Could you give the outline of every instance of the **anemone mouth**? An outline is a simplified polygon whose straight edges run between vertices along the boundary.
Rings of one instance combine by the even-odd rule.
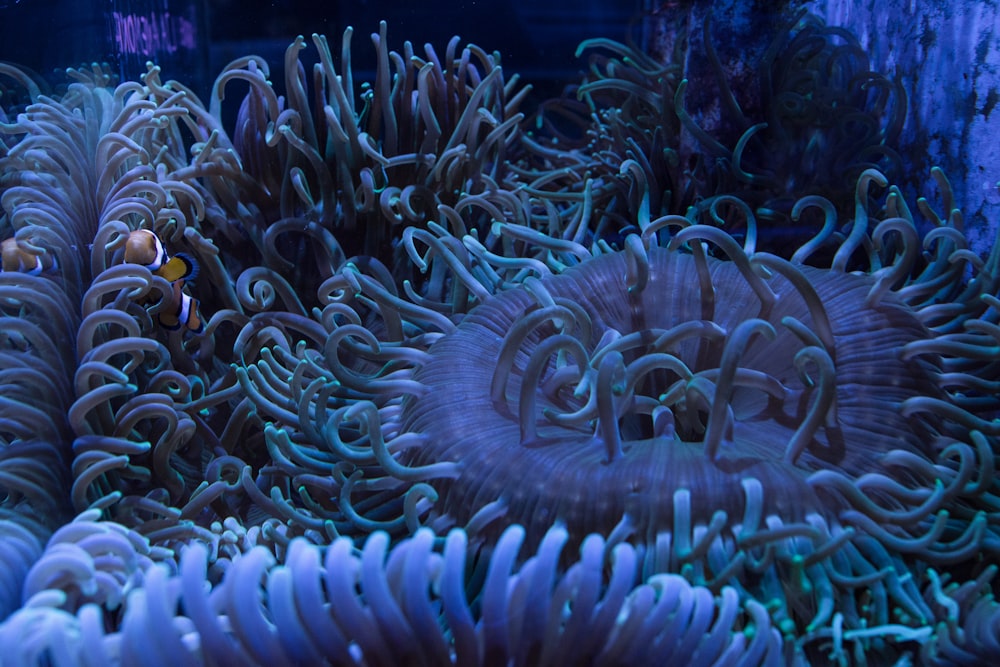
[[[865,303],[874,281],[869,277],[788,264],[758,253],[752,266],[654,247],[637,264],[629,251],[600,256],[560,273],[501,293],[471,311],[453,332],[429,347],[429,359],[413,377],[428,390],[403,402],[402,431],[434,434],[408,453],[412,465],[457,461],[458,477],[436,482],[446,512],[462,523],[499,498],[509,522],[542,526],[563,520],[574,534],[607,533],[627,515],[631,523],[653,531],[674,524],[678,489],[689,491],[685,509],[692,521],[707,521],[720,509],[737,518],[748,511],[743,482],[756,479],[765,489],[762,511],[797,520],[811,512],[830,513],[806,482],[810,472],[831,468],[853,476],[872,469],[888,450],[924,451],[931,428],[925,419],[906,418],[899,407],[910,397],[938,395],[931,362],[913,363],[900,354],[907,344],[927,337],[927,331],[905,304],[890,296]]]

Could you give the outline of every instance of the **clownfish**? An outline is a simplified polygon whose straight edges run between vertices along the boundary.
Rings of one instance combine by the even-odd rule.
[[[31,275],[39,275],[46,272],[51,272],[58,269],[58,262],[53,254],[46,252],[38,254],[30,252],[20,246],[15,238],[11,237],[3,241],[0,245],[0,268],[5,272],[19,272]]]
[[[198,312],[198,300],[183,292],[181,288],[183,281],[178,280],[172,283],[172,299],[157,313],[157,319],[160,325],[169,330],[178,330],[183,326],[194,333],[201,333],[204,329],[204,325]]]
[[[155,275],[159,276],[171,283],[172,290],[169,302],[164,304],[157,314],[157,321],[164,329],[177,330],[185,327],[194,333],[202,333],[204,325],[198,312],[199,301],[182,290],[185,281],[193,280],[197,276],[198,266],[192,258],[182,252],[170,257],[158,236],[151,231],[144,229],[131,231],[126,240],[124,255],[124,262],[143,265]]]
[[[186,254],[179,253],[170,258],[163,244],[154,232],[144,229],[131,231],[126,240],[124,255],[124,262],[138,264],[147,268],[153,273],[172,283],[179,280],[192,280],[196,277],[198,270],[196,262]]]

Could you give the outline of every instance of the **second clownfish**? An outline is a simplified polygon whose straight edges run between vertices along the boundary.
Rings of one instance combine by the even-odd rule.
[[[183,326],[195,333],[199,333],[205,328],[198,313],[198,300],[182,291],[183,282],[193,280],[199,271],[196,262],[190,257],[182,253],[170,257],[158,236],[150,230],[140,229],[131,232],[126,240],[124,256],[125,262],[139,264],[149,269],[152,273],[165,279],[172,284],[172,296],[170,302],[164,305],[157,314],[159,324],[169,330],[177,330]]]
[[[5,272],[19,272],[31,275],[39,275],[57,270],[58,264],[54,256],[50,253],[34,254],[25,249],[13,237],[3,240],[0,246],[0,269]]]

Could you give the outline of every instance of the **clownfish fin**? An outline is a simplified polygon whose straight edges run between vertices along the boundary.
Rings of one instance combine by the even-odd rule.
[[[189,282],[196,280],[200,272],[200,267],[197,261],[193,257],[186,253],[176,253],[175,258],[179,259],[186,264],[188,273],[182,278]]]
[[[157,316],[157,323],[164,329],[171,331],[177,331],[180,327],[180,322],[177,317],[176,312],[167,312],[161,311]]]
[[[179,280],[191,280],[198,274],[198,268],[194,259],[184,253],[180,253],[172,257],[153,273],[163,278],[172,283]]]

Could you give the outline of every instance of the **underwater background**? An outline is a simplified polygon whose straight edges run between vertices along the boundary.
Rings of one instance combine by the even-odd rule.
[[[998,13],[992,3],[797,1],[305,2],[0,0],[0,665],[233,664],[984,665],[1000,659],[1000,480],[1000,255],[997,183]]]

